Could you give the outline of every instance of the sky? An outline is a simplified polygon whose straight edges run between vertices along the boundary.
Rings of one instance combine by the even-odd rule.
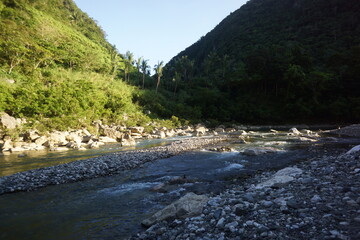
[[[149,60],[149,64],[152,68],[159,61],[166,63],[179,53],[194,43],[211,30],[227,16],[245,4],[248,0],[134,0],[74,0],[78,7],[85,12],[98,23],[107,35],[107,40],[112,44],[116,46],[120,53],[124,53],[127,51],[133,52],[135,58],[142,57]]]

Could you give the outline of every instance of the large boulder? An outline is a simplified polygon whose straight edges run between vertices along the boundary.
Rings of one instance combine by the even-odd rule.
[[[189,193],[184,196],[178,200],[161,210],[157,212],[149,218],[142,221],[142,226],[149,227],[158,222],[169,219],[174,218],[184,218],[197,216],[201,214],[205,205],[208,201],[208,197],[204,195],[197,195],[193,193]]]
[[[275,175],[268,180],[262,183],[258,184],[255,188],[257,189],[261,189],[266,187],[270,187],[276,184],[284,184],[290,182],[294,180],[296,176],[300,175],[304,172],[302,170],[296,167],[288,167],[283,169],[282,169],[275,173]]]
[[[301,134],[300,130],[299,132],[297,128],[291,128],[288,133],[288,135],[295,135],[296,136],[301,135]]]
[[[130,136],[132,135],[126,134],[125,134],[121,140],[121,142],[120,140],[122,146],[135,146],[136,144],[136,143],[135,139]]]
[[[30,130],[25,133],[25,138],[30,141],[34,141],[39,138],[40,138],[40,137],[39,133],[35,130]]]
[[[275,153],[279,151],[280,150],[270,147],[255,147],[251,148],[248,148],[243,151],[242,154],[249,156],[256,156],[264,154],[273,153]]]
[[[47,142],[48,140],[49,139],[45,136],[42,136],[38,138],[34,141],[36,145],[37,144],[39,146],[41,146]]]
[[[360,145],[358,145],[354,147],[345,153],[343,156],[348,157],[354,157],[356,158],[360,156]]]
[[[70,133],[66,136],[66,140],[70,142],[74,142],[78,145],[80,145],[82,143],[82,139],[83,140],[81,135],[79,134],[81,133],[76,132],[72,132]]]
[[[49,134],[48,141],[51,143],[55,144],[59,146],[64,146],[69,142],[66,139],[66,138],[68,134],[69,133],[65,132],[54,131]],[[50,143],[49,145],[51,145]]]
[[[195,128],[195,132],[196,136],[200,136],[205,135],[206,132],[206,128],[203,126],[199,125]]]
[[[162,139],[166,138],[166,133],[164,131],[160,130],[161,131],[158,131],[155,133],[156,137]]]
[[[5,140],[3,144],[2,145],[1,150],[2,152],[9,151],[13,148],[13,144],[12,144],[11,140]]]
[[[167,137],[172,137],[176,135],[176,132],[172,129],[165,131],[166,138]]]
[[[103,136],[109,137],[115,139],[121,139],[123,135],[124,134],[118,131],[114,128],[106,127],[100,129],[100,134]]]
[[[128,129],[132,132],[130,133],[133,133],[142,134],[144,131],[144,127],[132,127]]]
[[[5,129],[15,129],[17,126],[17,120],[13,117],[9,115],[6,113],[0,113],[0,127],[4,128]]]

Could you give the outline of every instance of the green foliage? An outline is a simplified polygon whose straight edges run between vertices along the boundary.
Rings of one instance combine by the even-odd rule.
[[[75,6],[72,0],[32,0],[28,1],[10,0],[0,0],[0,97],[0,111],[4,111],[16,117],[26,117],[37,129],[55,129],[64,130],[68,128],[78,128],[84,126],[90,126],[92,121],[100,119],[108,123],[113,122],[134,125],[145,125],[152,120],[143,113],[143,109],[132,100],[137,93],[135,88],[128,85],[118,78],[123,78],[123,71],[127,74],[124,79],[129,81],[130,73],[135,72],[132,53],[128,53],[125,62],[122,55],[118,53],[115,46],[110,45],[105,39],[105,34],[92,19]],[[148,77],[148,73],[144,73],[144,79]]]
[[[218,121],[233,121],[253,123],[310,122],[355,122],[360,120],[358,112],[360,93],[360,57],[360,1],[330,0],[300,0],[295,3],[291,0],[252,0],[226,18],[210,32],[171,60],[164,70],[165,89],[175,94],[168,99],[176,102],[180,109],[170,108],[181,117],[187,116],[186,106],[192,106],[192,110],[196,109],[196,117]]]

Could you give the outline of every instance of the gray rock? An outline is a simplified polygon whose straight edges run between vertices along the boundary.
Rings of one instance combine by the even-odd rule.
[[[321,198],[319,195],[315,195],[311,198],[311,202],[316,203],[323,200]]]
[[[216,220],[220,219],[220,218],[222,214],[222,209],[217,209],[214,213],[214,217]]]
[[[248,148],[243,151],[242,154],[249,156],[256,156],[264,154],[273,153],[279,152],[279,150],[274,148],[268,147],[256,147],[252,148]]]
[[[224,217],[222,218],[217,222],[216,227],[221,228],[223,228],[225,224],[225,218]]]
[[[149,218],[142,221],[142,225],[148,227],[156,223],[167,219],[174,218],[184,218],[196,216],[201,214],[204,206],[208,200],[208,197],[204,195],[197,195],[193,193],[188,193],[183,197],[163,209],[159,211]]]
[[[6,113],[0,113],[0,127],[1,127],[5,129],[15,129],[17,126],[17,122],[15,118],[13,117],[12,117]]]
[[[295,176],[302,174],[303,171],[300,169],[296,167],[288,167],[278,171],[273,177],[266,181],[255,186],[256,189],[261,189],[266,187],[270,187],[274,185],[275,184],[282,184],[287,183],[293,181]]]
[[[291,199],[287,201],[286,204],[287,206],[293,209],[297,209],[301,206],[300,205],[295,199]]]

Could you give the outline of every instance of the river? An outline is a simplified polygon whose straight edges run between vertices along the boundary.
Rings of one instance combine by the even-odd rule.
[[[204,150],[195,151],[145,164],[142,168],[126,171],[118,175],[98,178],[75,183],[51,186],[32,192],[19,192],[0,196],[0,239],[125,239],[142,229],[140,221],[167,205],[187,192],[203,193],[220,192],[236,178],[241,184],[241,178],[260,170],[280,168],[292,163],[312,158],[313,153],[309,150],[314,147],[331,149],[342,148],[349,148],[353,145],[358,144],[358,139],[348,138],[323,138],[318,143],[296,141],[296,138],[288,136],[284,133],[275,134],[262,132],[253,134],[247,144],[229,143],[229,147],[233,148],[235,152],[215,152]],[[1,174],[6,175],[20,171],[83,159],[107,153],[126,150],[114,143],[97,150],[79,151],[71,151],[63,153],[46,152],[36,156],[30,153],[25,157],[10,156],[1,156]],[[256,156],[247,156],[241,153],[245,148],[266,146],[278,149],[277,153],[267,154]],[[191,183],[167,185],[164,192],[153,192],[152,188],[162,183],[166,183],[175,177],[185,175]],[[161,145],[177,139],[177,138],[166,140],[150,140],[139,143],[137,148]]]

